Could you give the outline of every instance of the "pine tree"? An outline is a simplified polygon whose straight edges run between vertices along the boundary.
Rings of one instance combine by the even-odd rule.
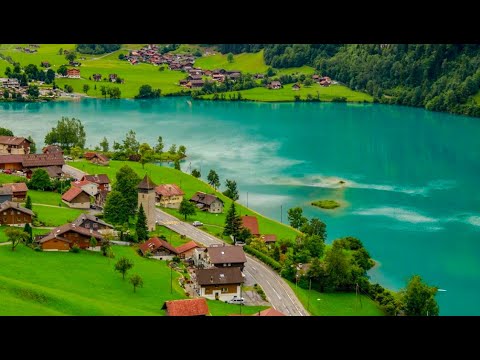
[[[29,235],[29,239],[28,243],[31,243],[33,240],[33,230],[29,223],[26,223],[23,230]]]
[[[241,230],[242,226],[241,218],[240,217],[236,212],[236,210],[234,202],[232,202],[231,206],[228,211],[226,216],[225,225],[223,233],[223,235],[229,236],[233,236],[234,240],[235,241]]]
[[[148,231],[146,214],[145,214],[142,203],[140,206],[138,212],[136,226],[136,231],[138,238],[139,241],[147,240],[148,236]]]
[[[30,196],[28,194],[27,196],[25,206],[25,208],[32,210],[32,201]]]

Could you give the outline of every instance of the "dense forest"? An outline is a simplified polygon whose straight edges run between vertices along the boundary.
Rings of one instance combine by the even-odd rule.
[[[100,54],[107,53],[115,51],[119,49],[121,45],[117,44],[78,44],[76,48],[76,49],[79,53],[88,54]]]
[[[292,44],[221,44],[217,47],[222,53],[255,52],[263,48],[265,62],[275,68],[295,67],[306,65],[314,66],[319,72],[347,85],[352,89],[364,91],[372,95],[377,102],[423,107],[429,110],[444,111],[480,117],[480,105],[471,97],[480,91],[480,45],[458,44]]]

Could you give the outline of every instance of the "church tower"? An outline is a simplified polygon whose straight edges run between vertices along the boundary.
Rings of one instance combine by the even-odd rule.
[[[149,231],[155,230],[155,221],[156,217],[155,206],[155,188],[156,186],[146,174],[143,179],[137,187],[138,191],[138,207],[142,205],[146,215],[147,221],[147,226]]]

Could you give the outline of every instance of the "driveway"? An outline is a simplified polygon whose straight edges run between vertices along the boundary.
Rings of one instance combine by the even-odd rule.
[[[293,291],[283,279],[274,271],[252,256],[246,254],[247,258],[247,262],[244,269],[248,284],[258,283],[263,289],[271,305],[277,310],[289,316],[308,316],[307,312],[295,295]],[[225,243],[223,241],[187,223],[181,221],[171,215],[164,212],[156,208],[158,224],[164,225],[168,228],[197,242],[208,246]]]

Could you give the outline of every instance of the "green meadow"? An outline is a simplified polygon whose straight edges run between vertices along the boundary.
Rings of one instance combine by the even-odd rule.
[[[243,100],[266,102],[294,102],[294,96],[300,96],[300,100],[305,100],[307,95],[320,96],[321,101],[332,101],[333,98],[338,97],[345,97],[348,102],[372,102],[373,98],[368,94],[352,90],[345,86],[341,85],[332,85],[328,87],[323,87],[316,83],[311,86],[306,87],[301,84],[301,88],[298,90],[292,90],[292,84],[286,84],[283,88],[274,90],[263,87],[254,88],[240,91]],[[238,92],[226,92],[225,95],[228,100],[228,96],[237,96]],[[205,95],[200,97],[204,99],[209,99],[213,98],[213,94]]]
[[[172,292],[170,292],[170,271],[165,262],[143,258],[136,254],[134,248],[114,246],[115,259],[109,259],[98,252],[82,251],[78,254],[58,252],[37,252],[20,244],[14,252],[7,246],[0,246],[0,261],[2,268],[0,275],[0,315],[120,315],[125,316],[140,315],[165,315],[161,308],[166,300],[187,298],[178,282],[179,273],[173,271]],[[134,293],[133,288],[127,279],[122,281],[122,275],[114,270],[114,264],[122,255],[134,261],[134,266],[127,274],[127,278],[133,274],[139,274],[143,279],[145,285]],[[224,303],[216,303],[212,301],[209,305],[212,315],[226,315],[238,312],[238,306]],[[242,310],[246,313],[254,313],[265,308],[244,306]]]
[[[227,55],[218,53],[214,55],[204,56],[195,60],[195,65],[205,70],[207,69],[212,70],[216,69],[237,70],[246,73],[263,73],[267,71],[268,65],[265,64],[263,56],[263,50],[256,53],[243,53],[234,55],[234,60],[231,64],[227,59]]]

